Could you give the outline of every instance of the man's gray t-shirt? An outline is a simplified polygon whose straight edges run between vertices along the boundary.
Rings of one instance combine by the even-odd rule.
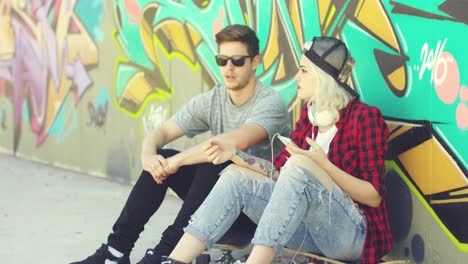
[[[209,91],[198,95],[194,97],[179,111],[171,118],[178,124],[188,137],[192,137],[203,132],[210,131],[212,135],[218,135],[240,127],[247,123],[254,123],[259,125],[267,131],[269,139],[265,139],[248,149],[246,153],[269,160],[272,158],[270,140],[276,132],[285,136],[289,136],[291,132],[291,125],[290,116],[283,100],[277,92],[267,87],[262,83],[257,81],[255,89],[252,96],[244,103],[240,105],[234,105],[231,100],[227,89],[221,85],[217,85]],[[275,139],[275,146],[274,150],[278,150],[278,143]]]

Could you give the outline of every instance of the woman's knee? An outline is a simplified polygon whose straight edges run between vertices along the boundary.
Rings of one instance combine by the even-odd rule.
[[[297,154],[296,155],[292,155],[287,161],[280,171],[280,179],[284,179],[286,178],[298,181],[304,181],[305,179],[304,169],[309,170],[310,170],[310,167],[308,163],[313,162],[307,157],[303,155]]]
[[[235,177],[239,179],[242,183],[246,183],[251,181],[260,182],[267,182],[268,180],[267,179],[271,176],[267,175],[267,176],[248,168],[235,164],[231,164],[224,169],[221,176],[223,176],[225,171],[230,174],[235,175],[237,175]]]
[[[288,177],[294,177],[300,180],[319,181],[327,190],[331,191],[333,186],[333,181],[327,173],[319,166],[312,160],[308,157],[304,155],[294,155],[289,158],[283,169],[281,173],[282,177],[284,173]]]
[[[227,186],[232,185],[236,187],[247,187],[264,183],[269,182],[266,176],[245,167],[234,164],[231,164],[224,169],[221,173],[220,178],[218,181],[217,185]]]
[[[222,186],[229,185],[238,185],[241,180],[242,174],[240,170],[242,167],[235,164],[230,164],[232,165],[229,165],[224,169],[220,172],[220,177],[217,183],[217,185],[224,185]]]
[[[310,158],[304,155],[300,154],[296,154],[294,155],[293,155],[289,158],[284,166],[286,167],[289,166],[298,166],[303,168],[306,169],[312,173],[316,172],[315,171],[320,169],[320,167]]]

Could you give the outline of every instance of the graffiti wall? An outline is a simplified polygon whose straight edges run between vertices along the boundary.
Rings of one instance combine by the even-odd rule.
[[[139,155],[141,140],[152,128],[168,118],[187,100],[223,80],[213,58],[218,53],[213,35],[229,23],[250,25],[259,35],[262,59],[257,71],[258,78],[280,93],[287,104],[292,105],[295,100],[295,85],[293,77],[297,70],[303,43],[318,35],[336,36],[346,42],[357,63],[350,83],[366,103],[378,106],[384,113],[391,131],[390,148],[387,159],[388,196],[394,236],[397,243],[391,255],[409,259],[416,263],[462,263],[468,254],[468,58],[464,47],[468,36],[468,2],[460,0],[413,1],[407,0],[242,0],[236,1],[192,0],[0,0],[0,150],[14,155],[129,183],[135,181],[140,171]],[[177,148],[185,148],[194,142],[183,137],[171,146]]]

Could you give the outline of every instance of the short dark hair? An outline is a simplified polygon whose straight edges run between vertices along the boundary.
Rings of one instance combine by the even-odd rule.
[[[233,42],[237,41],[245,44],[250,57],[252,58],[259,54],[259,40],[256,34],[250,27],[244,25],[234,24],[226,27],[219,32],[215,35],[217,44],[219,49],[219,45],[225,42]]]

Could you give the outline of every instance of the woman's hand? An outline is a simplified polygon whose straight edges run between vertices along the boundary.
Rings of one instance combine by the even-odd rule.
[[[214,164],[220,164],[232,159],[235,153],[235,147],[229,143],[223,142],[217,139],[211,139],[203,148],[203,150],[208,157],[208,160],[212,162]]]
[[[308,137],[307,136],[306,141],[311,147],[312,148],[309,150],[304,150],[296,147],[290,144],[288,144],[286,150],[292,155],[296,154],[300,154],[304,155],[308,157],[312,160],[318,165],[322,168],[324,168],[328,165],[329,161],[326,155],[323,150],[315,141]]]

